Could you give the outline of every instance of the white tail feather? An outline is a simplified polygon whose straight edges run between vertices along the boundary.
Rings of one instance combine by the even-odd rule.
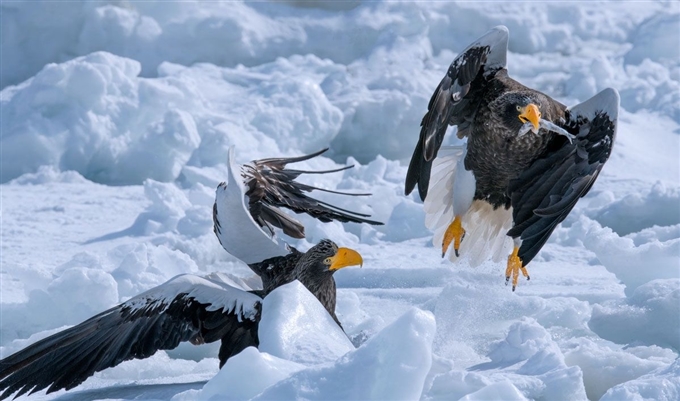
[[[498,263],[508,256],[512,248],[512,239],[505,234],[512,226],[512,209],[499,208],[494,210],[491,204],[478,200],[473,202],[467,213],[463,216],[462,225],[467,234],[461,244],[460,252],[461,256],[467,256],[472,267],[477,266],[489,258]],[[454,253],[450,252],[449,260],[456,261]]]

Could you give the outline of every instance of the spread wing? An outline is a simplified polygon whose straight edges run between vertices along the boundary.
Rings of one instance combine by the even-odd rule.
[[[547,240],[557,224],[564,220],[579,199],[589,191],[611,153],[616,131],[619,102],[618,92],[613,89],[606,89],[587,101],[567,110],[563,128],[577,137],[570,144],[564,136],[556,136],[549,145],[549,149],[516,179],[510,182],[509,189],[513,211],[514,227],[507,232],[513,238],[521,237],[521,245],[518,254],[524,265],[530,262]]]
[[[196,344],[213,342],[222,339],[228,343],[226,349],[239,346],[257,345],[257,330],[261,308],[261,298],[221,282],[190,275],[180,275],[163,284],[93,317],[80,324],[41,340],[11,355],[0,361],[0,399],[8,398],[15,391],[19,395],[48,388],[48,393],[62,389],[70,389],[80,384],[96,372],[117,365],[126,360],[148,358],[157,351],[175,348],[180,342],[189,341]],[[220,350],[221,359],[224,352]]]
[[[228,182],[218,184],[213,211],[214,231],[224,249],[229,253],[249,265],[257,264],[267,259],[287,256],[290,252],[288,246],[274,235],[273,227],[281,228],[285,234],[295,238],[304,238],[304,225],[278,208],[284,207],[299,213],[306,213],[323,222],[337,221],[376,224],[382,223],[366,219],[367,215],[346,210],[311,197],[306,193],[316,190],[351,196],[363,196],[369,194],[359,194],[345,193],[322,189],[295,181],[302,174],[324,174],[345,170],[352,166],[326,171],[309,171],[286,169],[287,164],[310,159],[326,151],[327,149],[312,154],[294,158],[276,158],[257,160],[241,166],[234,163],[234,147],[229,150],[228,164],[229,172]]]
[[[505,68],[508,39],[508,29],[503,26],[498,26],[486,33],[456,57],[430,99],[428,111],[422,119],[420,136],[409,165],[405,185],[405,194],[410,194],[417,184],[421,200],[426,199],[432,162],[436,156],[444,138],[448,125],[457,125],[459,138],[466,136],[478,105],[482,97],[481,92],[498,71]]]
[[[307,171],[291,169],[286,169],[286,164],[307,160],[324,153],[327,148],[315,153],[295,158],[274,158],[258,160],[245,164],[243,169],[250,213],[254,220],[262,227],[267,227],[273,234],[272,227],[276,227],[282,229],[286,235],[296,238],[304,238],[304,227],[299,222],[280,210],[281,206],[297,213],[305,213],[323,222],[329,222],[335,220],[344,222],[367,223],[377,225],[382,223],[367,219],[369,215],[347,210],[314,198],[306,194],[315,190],[350,196],[367,196],[371,194],[361,194],[340,192],[320,188],[295,181],[302,174],[324,174],[342,171],[354,167],[348,166],[332,170],[320,171]]]

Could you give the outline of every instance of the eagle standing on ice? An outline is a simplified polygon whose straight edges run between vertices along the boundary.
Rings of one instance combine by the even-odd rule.
[[[197,344],[221,341],[218,355],[221,367],[227,360],[247,347],[259,345],[258,328],[262,313],[263,298],[280,286],[298,280],[317,298],[337,324],[341,326],[336,314],[336,286],[333,276],[339,269],[364,263],[361,255],[352,249],[339,247],[332,240],[324,239],[306,252],[299,251],[275,237],[273,227],[281,228],[285,234],[295,238],[304,238],[304,225],[278,208],[284,207],[299,213],[306,213],[323,222],[337,221],[375,224],[383,223],[366,219],[367,215],[346,210],[314,198],[306,194],[314,190],[354,196],[368,195],[334,192],[295,181],[302,174],[324,174],[344,170],[353,166],[327,171],[305,171],[285,168],[287,164],[310,159],[328,150],[295,158],[275,158],[252,161],[243,165],[235,164],[232,146],[227,163],[229,180],[217,186],[213,213],[215,234],[226,251],[246,263],[262,280],[262,289],[244,288],[227,277],[213,274],[205,277],[187,274],[176,276],[165,283],[136,296],[75,326],[52,335],[0,360],[0,400],[46,389],[48,394],[61,389],[72,389],[97,372],[117,365],[127,360],[148,358],[158,351],[172,349],[186,341]]]
[[[508,29],[499,25],[473,43],[454,60],[432,96],[421,124],[422,128],[406,175],[405,190],[407,196],[417,186],[426,214],[426,224],[434,233],[435,245],[442,245],[442,258],[453,242],[452,260],[461,252],[470,256],[472,265],[479,264],[490,255],[497,263],[503,258],[512,239],[513,249],[507,260],[506,285],[512,276],[512,288],[514,292],[520,271],[529,280],[526,266],[536,255],[557,225],[564,220],[579,199],[589,191],[610,154],[615,137],[619,102],[618,92],[609,87],[585,102],[569,108],[542,93],[527,87],[509,77],[506,65]],[[457,136],[468,140],[462,147],[440,147],[449,124],[457,126]]]

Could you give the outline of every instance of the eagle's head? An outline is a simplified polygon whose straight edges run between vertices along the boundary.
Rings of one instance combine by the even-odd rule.
[[[298,279],[309,288],[314,287],[313,283],[330,278],[335,272],[345,267],[363,264],[363,260],[360,254],[352,249],[339,247],[332,240],[324,239],[307,251],[305,255],[301,258],[296,267]]]
[[[496,112],[500,114],[502,122],[509,131],[514,132],[519,132],[529,122],[531,131],[537,133],[540,127],[541,115],[541,102],[539,98],[530,93],[510,92],[501,96],[496,102]]]

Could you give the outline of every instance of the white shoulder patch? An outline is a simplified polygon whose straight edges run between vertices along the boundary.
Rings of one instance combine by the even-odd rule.
[[[240,174],[242,168],[234,162],[234,149],[232,146],[229,151],[228,160],[229,175],[227,184],[220,184],[216,190],[216,201],[217,220],[220,226],[218,237],[225,250],[229,253],[247,264],[256,263],[275,256],[283,256],[289,253],[285,244],[270,236],[257,225],[250,214],[245,203],[246,198],[243,180]]]
[[[163,284],[138,295],[123,303],[121,307],[135,310],[142,309],[154,310],[157,314],[163,312],[178,295],[182,294],[203,304],[207,304],[206,310],[211,311],[222,310],[223,313],[235,313],[241,319],[255,320],[257,313],[256,305],[261,302],[261,297],[231,286],[226,283],[188,274],[184,274],[175,277]]]

